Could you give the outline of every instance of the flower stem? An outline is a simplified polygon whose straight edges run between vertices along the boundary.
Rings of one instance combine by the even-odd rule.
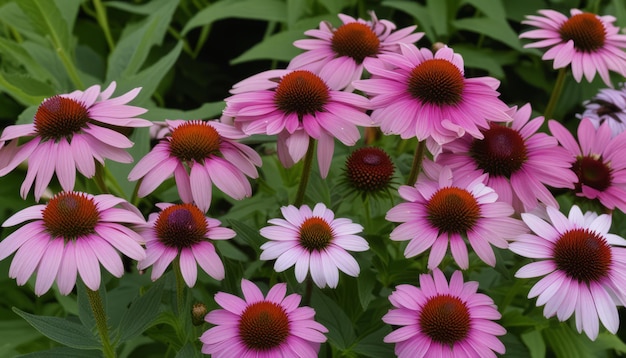
[[[567,72],[566,66],[559,70],[555,84],[548,103],[544,113],[544,117],[546,120],[551,119],[557,103],[561,95],[564,85],[565,79]]]
[[[314,152],[315,150],[316,140],[310,137],[308,148],[305,156],[303,165],[302,172],[298,189],[294,203],[294,206],[299,207],[304,203],[305,194],[307,185],[309,179],[312,166]]]
[[[103,165],[99,163],[96,163],[96,172],[93,178],[98,188],[102,194],[108,194],[109,190],[105,182],[105,178],[104,169]]]
[[[302,305],[305,306],[309,306],[310,304],[312,292],[312,288],[313,282],[311,277],[309,274],[305,280],[305,292],[304,296],[302,300]]]
[[[416,148],[411,169],[407,183],[408,185],[413,186],[417,179],[419,173],[421,169],[421,165],[424,157],[425,140],[419,142]]]
[[[106,313],[105,313],[102,300],[100,295],[98,291],[94,291],[88,288],[86,288],[88,299],[95,318],[97,329],[101,340],[104,357],[108,358],[112,358],[116,357],[115,351],[109,339],[107,321]]]
[[[183,313],[185,302],[185,289],[186,285],[184,281],[180,267],[180,254],[178,254],[174,260],[173,265],[173,269],[175,273],[176,283],[177,312],[180,318]]]
[[[98,23],[102,29],[106,39],[108,46],[111,51],[115,48],[115,44],[111,34],[109,26],[105,7],[103,5],[101,0],[93,0],[93,4],[96,11],[96,17]]]

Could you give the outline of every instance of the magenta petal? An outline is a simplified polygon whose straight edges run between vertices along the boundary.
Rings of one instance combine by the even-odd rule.
[[[89,245],[89,244],[83,241],[88,239],[77,239],[75,246],[75,258],[78,271],[83,281],[87,287],[93,291],[97,291],[99,289],[101,278],[99,263],[95,254]]]
[[[191,248],[183,248],[180,252],[179,262],[180,266],[181,273],[185,282],[188,287],[194,287],[197,277],[197,265]]]
[[[35,287],[35,293],[40,296],[47,292],[52,285],[57,275],[62,259],[65,245],[63,239],[55,239],[49,243],[39,265]]]

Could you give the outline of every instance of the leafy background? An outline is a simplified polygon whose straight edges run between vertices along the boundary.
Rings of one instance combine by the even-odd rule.
[[[426,34],[419,47],[442,41],[464,56],[467,77],[490,75],[501,80],[501,98],[510,105],[531,103],[538,116],[544,110],[557,75],[549,63],[542,61],[539,50],[525,49],[517,35],[526,28],[519,22],[539,9],[548,8],[567,13],[571,7],[617,16],[617,26],[626,27],[626,3],[622,0],[585,1],[579,0],[385,0],[154,0],[150,1],[54,0],[0,0],[0,126],[31,122],[38,104],[46,97],[116,80],[116,96],[138,86],[144,88],[132,104],[147,108],[147,120],[218,118],[231,85],[253,74],[272,68],[284,68],[290,59],[301,51],[290,44],[324,20],[339,26],[338,12],[369,19],[368,10],[374,10],[379,18],[393,20],[399,28],[415,24]],[[323,182],[314,168],[307,194],[306,203],[324,202],[338,214],[363,225],[372,250],[355,255],[363,270],[358,278],[342,276],[338,289],[314,289],[311,304],[316,310],[316,319],[329,328],[328,342],[323,345],[319,356],[380,357],[393,356],[393,346],[381,341],[391,329],[380,320],[390,307],[387,297],[399,283],[417,284],[417,274],[426,272],[425,257],[404,259],[402,244],[388,240],[393,225],[384,220],[385,211],[400,201],[396,193],[364,203],[362,198],[350,194],[342,183],[343,164],[351,149],[338,146],[328,179]],[[255,136],[245,140],[264,155],[260,178],[253,183],[254,196],[238,203],[216,192],[209,214],[239,233],[233,241],[216,243],[226,267],[226,279],[220,283],[202,274],[187,303],[204,302],[210,309],[217,308],[212,296],[218,291],[238,293],[241,277],[251,278],[265,287],[286,280],[291,291],[302,292],[291,271],[275,274],[271,262],[258,261],[262,239],[257,230],[270,218],[279,216],[279,208],[294,199],[301,166],[285,170],[276,159],[273,138]],[[39,298],[33,294],[32,281],[20,288],[8,277],[9,259],[0,262],[0,357],[96,357],[100,352],[92,315],[82,289],[63,297],[54,289]],[[525,263],[500,249],[496,268],[485,267],[474,255],[464,278],[480,281],[480,290],[493,298],[504,318],[499,322],[509,331],[503,338],[509,357],[597,357],[620,356],[626,353],[626,327],[614,335],[603,332],[594,343],[576,332],[571,323],[545,319],[533,300],[525,298],[534,281],[513,279],[513,273]],[[188,313],[172,310],[175,286],[171,273],[154,283],[128,262],[126,274],[121,280],[105,275],[102,290],[113,336],[121,357],[183,357],[200,355],[198,337],[208,326],[192,326]],[[554,116],[571,129],[576,127],[583,103],[605,85],[599,80],[578,84],[569,78]],[[0,220],[35,202],[32,197],[22,200],[17,193],[26,172],[24,166],[0,179]],[[374,143],[391,153],[397,169],[395,187],[406,181],[415,141],[383,136]],[[125,179],[132,166],[108,162],[107,184],[120,196],[129,199],[136,185]],[[147,215],[156,202],[177,200],[173,181],[166,182],[155,193],[135,204]],[[129,135],[136,145],[130,150],[136,161],[149,151],[151,143],[148,129],[136,129]],[[613,232],[626,236],[624,214],[615,212]],[[570,196],[559,195],[564,211],[572,204]],[[83,181],[76,184],[84,190],[94,190],[93,184]],[[12,229],[2,228],[1,238]],[[449,257],[441,267],[451,264]]]

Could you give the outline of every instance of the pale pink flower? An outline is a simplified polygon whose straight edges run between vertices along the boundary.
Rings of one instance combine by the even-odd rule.
[[[493,320],[501,319],[501,315],[490,297],[477,291],[479,285],[476,281],[463,282],[462,272],[458,271],[453,272],[449,285],[443,273],[437,268],[430,274],[419,275],[420,288],[406,284],[397,286],[394,292],[388,298],[394,307],[382,319],[385,323],[399,327],[384,338],[385,343],[395,343],[395,354],[401,358],[442,357],[496,357],[495,353],[505,354],[505,346],[497,337],[505,334],[506,330]]]
[[[583,113],[576,116],[581,119],[586,118],[592,121],[596,130],[602,124],[606,122],[611,130],[612,136],[618,135],[626,130],[626,84],[622,83],[619,89],[606,88],[600,89],[597,95],[590,100],[583,102],[585,109]]]
[[[143,260],[146,253],[140,244],[143,240],[141,236],[123,224],[140,225],[146,222],[138,210],[122,199],[106,194],[94,196],[90,194],[77,192],[61,192],[53,197],[46,205],[35,205],[19,211],[6,220],[1,226],[8,227],[30,221],[0,242],[0,261],[15,252],[9,271],[9,276],[16,279],[18,285],[24,285],[32,274],[36,271],[35,291],[36,295],[42,295],[48,291],[55,280],[61,294],[68,295],[76,284],[77,273],[88,288],[97,291],[101,282],[100,264],[115,277],[121,277],[125,271],[118,251],[135,260]]]
[[[137,192],[140,197],[148,195],[168,178],[174,176],[180,198],[187,203],[194,202],[205,213],[210,207],[212,195],[212,184],[231,197],[238,200],[251,196],[252,190],[247,177],[258,178],[257,166],[262,164],[260,156],[253,149],[236,141],[247,136],[232,126],[215,121],[185,120],[167,120],[170,134],[163,139],[146,155],[141,159],[128,175],[129,180],[133,181],[143,178]]]
[[[611,216],[606,214],[600,215],[590,212],[583,214],[579,207],[574,204],[567,217],[554,207],[547,207],[547,220],[533,214],[527,213],[522,214],[522,218],[534,234],[520,235],[510,246],[510,250],[522,256],[540,260],[523,266],[514,275],[519,278],[529,278],[545,276],[534,285],[528,294],[529,298],[537,297],[537,306],[545,305],[543,314],[548,318],[556,315],[559,321],[565,321],[575,313],[575,321],[578,332],[584,331],[590,339],[595,340],[599,331],[599,320],[612,333],[616,333],[619,327],[619,318],[616,305],[626,305],[626,248],[613,246],[626,246],[626,239],[608,232],[611,225]]]
[[[25,199],[34,181],[34,198],[38,201],[55,173],[64,191],[70,191],[74,189],[77,170],[89,179],[96,174],[95,160],[104,165],[105,158],[126,164],[132,162],[132,157],[127,151],[133,144],[126,136],[111,128],[120,127],[151,127],[151,121],[132,117],[145,113],[147,109],[125,105],[136,97],[141,88],[136,88],[117,98],[110,98],[117,85],[113,81],[103,92],[98,84],[85,90],[54,96],[43,101],[35,114],[33,123],[29,124],[12,125],[3,130],[0,142],[10,141],[5,149],[0,151],[0,163],[6,163],[0,170],[0,176],[4,176],[28,158],[28,170],[20,191],[21,196]],[[31,139],[17,147],[18,140],[26,137]],[[11,157],[7,164],[7,157]]]
[[[260,230],[261,235],[271,240],[262,245],[261,260],[269,260],[276,259],[274,267],[277,272],[281,272],[295,265],[295,275],[298,282],[303,282],[310,271],[313,281],[320,289],[327,285],[332,288],[338,287],[339,275],[338,270],[355,277],[359,275],[360,269],[358,263],[347,251],[365,251],[369,249],[368,243],[361,237],[356,235],[362,231],[363,227],[346,218],[335,218],[334,213],[323,204],[318,202],[312,210],[306,205],[297,208],[292,205],[280,208],[285,219],[271,219],[267,222],[274,225],[265,227]]]
[[[204,319],[215,326],[204,332],[199,340],[203,343],[202,352],[216,358],[245,357],[291,357],[316,358],[321,344],[326,341],[325,335],[328,331],[324,326],[314,320],[315,310],[307,306],[299,307],[301,296],[295,293],[286,296],[286,283],[279,283],[271,287],[265,297],[255,284],[243,278],[241,285],[244,299],[226,292],[218,292],[215,296],[215,300],[222,308],[209,312]]]

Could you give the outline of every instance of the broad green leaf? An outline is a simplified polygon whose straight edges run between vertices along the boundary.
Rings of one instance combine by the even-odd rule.
[[[234,65],[248,61],[267,59],[289,62],[294,57],[302,52],[302,50],[292,45],[294,41],[306,38],[303,34],[303,30],[297,29],[299,30],[292,30],[284,31],[266,38],[249,49],[229,62]]]
[[[576,333],[567,323],[560,323],[543,330],[543,336],[547,344],[553,350],[557,357],[580,358],[586,358],[592,356],[592,352],[589,351],[588,346],[585,342],[590,340],[583,334]]]
[[[617,19],[615,23],[615,25],[622,28],[626,27],[626,3],[622,0],[612,0],[612,3],[611,3],[613,10],[612,12],[608,12],[608,14],[613,14],[616,18]]]
[[[70,33],[73,31],[75,22],[78,16],[79,10],[81,4],[87,0],[54,0],[55,5],[59,10],[61,14],[67,25],[67,27]]]
[[[259,254],[261,252],[260,247],[263,244],[268,241],[264,237],[260,235],[259,230],[253,228],[241,221],[232,219],[229,219],[227,222],[237,234],[237,238],[244,242],[253,249]]]
[[[53,49],[47,44],[42,44],[31,41],[23,41],[20,45],[28,52],[30,56],[53,76],[55,77],[55,81],[53,81],[57,93],[68,93],[73,91],[76,89],[69,77],[69,76],[62,62]]]
[[[473,6],[484,14],[488,17],[494,19],[502,21],[506,19],[506,13],[502,1],[486,0],[463,0],[463,3],[469,4]]]
[[[24,343],[34,340],[42,336],[41,334],[25,321],[20,319],[12,320],[4,320],[0,321],[0,336],[5,343],[0,345],[1,348],[7,349],[16,347]]]
[[[383,357],[390,357],[394,356],[394,344],[383,343],[383,338],[392,331],[390,327],[385,325],[374,332],[362,338],[352,349],[354,351],[366,357],[376,358]]]
[[[175,357],[176,358],[186,358],[201,357],[202,355],[194,346],[192,343],[187,343],[177,353]]]
[[[0,37],[0,53],[3,57],[3,60],[11,60],[17,64],[23,66],[30,75],[42,81],[51,81],[55,80],[51,73],[31,56],[22,46],[15,42]]]
[[[426,5],[427,10],[430,17],[433,21],[432,25],[439,40],[442,41],[448,36],[448,6],[450,1],[432,0],[427,0]]]
[[[191,30],[197,27],[210,24],[217,20],[228,18],[239,18],[260,20],[282,22],[286,22],[287,18],[287,10],[285,2],[276,0],[223,0],[214,3],[200,11],[188,21],[181,34],[185,35]]]
[[[154,13],[160,10],[163,5],[163,1],[149,1],[142,4],[134,4],[130,2],[114,1],[107,1],[103,3],[106,7],[113,8],[125,11],[131,13],[141,15],[149,15]],[[175,0],[170,3],[178,4],[181,0]]]
[[[27,93],[21,88],[19,79],[15,75],[11,75],[6,73],[0,72],[0,90],[1,90],[7,93],[17,101],[24,105],[29,106],[38,104],[46,97],[41,95],[32,95]],[[16,81],[17,79],[17,83],[13,83]]]
[[[223,101],[216,102],[204,103],[197,109],[185,111],[181,110],[157,107],[145,107],[149,111],[140,117],[153,121],[163,121],[166,119],[182,119],[186,120],[203,119],[214,119],[219,118],[225,106]]]
[[[481,34],[499,41],[518,51],[523,51],[522,47],[518,38],[518,34],[503,20],[488,18],[466,18],[453,21],[452,23],[454,27],[461,30],[465,30]]]
[[[26,38],[41,44],[47,44],[48,40],[43,37],[34,27],[30,19],[19,6],[16,1],[12,1],[0,6],[0,23],[2,23],[10,26]]]
[[[425,6],[419,4],[415,2],[409,1],[392,0],[390,1],[384,1],[382,5],[397,9],[406,13],[414,17],[419,25],[418,30],[425,32],[426,37],[433,43],[437,40],[436,32],[433,24],[433,20],[430,15]]]
[[[287,8],[286,6],[287,14],[287,27],[292,28],[295,23],[302,17],[307,13],[311,11],[312,1],[308,0],[286,0]]]
[[[153,324],[159,314],[159,308],[164,286],[164,280],[158,280],[147,290],[145,294],[134,300],[120,322],[119,330],[120,340],[125,341],[134,338],[142,333]]]
[[[101,345],[92,333],[84,326],[61,317],[41,316],[35,315],[22,311],[16,308],[12,310],[23,318],[36,329],[44,335],[53,340],[73,348],[84,349],[100,349]]]
[[[599,347],[603,347],[605,349],[609,349],[621,353],[622,357],[626,351],[626,343],[618,336],[607,331],[601,332],[598,336],[597,340],[595,341],[595,345]]]
[[[314,287],[311,299],[311,306],[316,310],[315,320],[324,325],[330,331],[326,334],[330,343],[338,349],[345,350],[353,344],[356,339],[356,337],[353,325],[349,318],[343,310],[335,301],[327,296],[320,290]]]
[[[133,143],[133,147],[128,150],[134,159],[134,163],[122,163],[111,161],[107,161],[105,165],[109,175],[107,177],[108,181],[107,184],[112,185],[115,190],[120,192],[115,194],[128,200],[130,200],[137,184],[136,182],[132,182],[127,179],[128,175],[134,166],[144,155],[148,153],[150,144],[149,133],[149,128],[135,128],[132,133],[130,139]]]
[[[515,21],[520,22],[525,19],[526,15],[537,15],[537,10],[545,8],[546,4],[544,0],[525,0],[523,1],[502,1],[504,7],[508,18]]]
[[[374,298],[372,290],[373,290],[375,286],[377,281],[375,273],[368,267],[363,267],[357,279],[357,284],[358,288],[359,300],[364,311],[366,310],[371,300]]]
[[[349,6],[353,6],[354,5],[356,1],[354,0],[318,0],[320,4],[322,4],[331,13],[339,13],[345,8]]]
[[[42,36],[49,36],[55,49],[66,53],[70,53],[70,30],[60,10],[53,1],[43,0],[21,0],[17,2],[20,7],[29,18],[35,30]]]
[[[19,356],[15,358],[92,358],[97,357],[101,355],[101,351],[91,350],[86,350],[78,349],[67,347],[57,347],[49,350],[30,353]]]
[[[466,75],[467,75],[467,68],[476,68],[488,71],[491,76],[498,78],[504,78],[505,74],[501,64],[496,61],[493,57],[489,56],[490,52],[493,55],[493,51],[489,49],[475,48],[463,45],[459,45],[454,47],[455,52],[457,52],[462,55],[464,63]]]
[[[520,337],[529,350],[531,358],[544,358],[546,354],[546,347],[541,331],[537,330],[533,330],[526,333],[521,334]]]

